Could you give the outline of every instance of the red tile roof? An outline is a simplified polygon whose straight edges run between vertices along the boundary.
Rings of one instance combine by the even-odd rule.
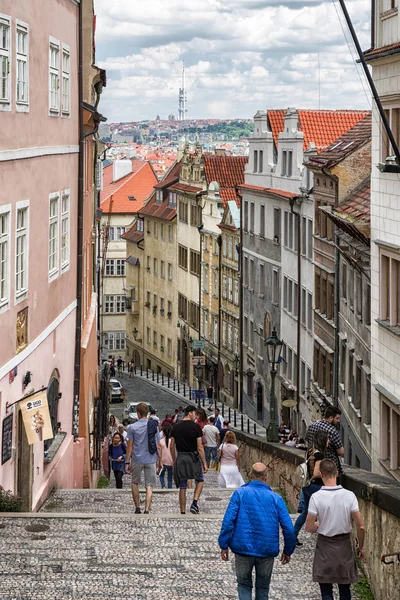
[[[156,194],[154,193],[146,205],[142,209],[139,216],[144,217],[148,216],[170,221],[176,217],[176,207],[172,207],[168,205],[168,198],[164,200],[161,204],[156,203]]]
[[[318,151],[320,151],[328,146],[367,115],[370,114],[370,111],[332,110],[298,110],[299,122],[300,120],[299,129],[304,132],[304,150],[308,148],[310,142],[314,142]],[[283,131],[284,127],[284,116],[287,110],[268,110],[268,116],[275,144],[278,142],[279,133]]]
[[[330,214],[325,208],[326,215],[332,220],[343,230],[364,243],[369,243],[370,235],[370,210],[371,198],[370,176],[360,183]]]
[[[299,193],[294,193],[282,190],[271,188],[265,188],[258,186],[247,184],[243,184],[237,187],[241,189],[258,192],[265,194],[270,194],[282,197],[287,199],[299,197]]]
[[[239,207],[239,201],[235,189],[236,185],[244,184],[245,179],[244,175],[245,167],[248,161],[248,156],[231,156],[203,155],[204,165],[204,169],[207,185],[214,181],[218,183],[220,189],[219,191],[222,203],[224,209],[227,202],[231,200],[235,200]]]
[[[131,242],[137,243],[143,240],[144,238],[144,232],[142,231],[137,231],[137,222],[135,222],[133,226],[127,231],[123,234],[120,237],[124,239]]]
[[[353,222],[361,222],[366,224],[370,224],[370,211],[371,195],[370,176],[368,176],[359,186],[352,191],[346,199],[339,204],[335,212],[343,218]]]
[[[185,192],[189,193],[196,194],[202,191],[202,187],[197,187],[186,184],[180,183],[175,183],[177,184],[173,184],[173,189],[177,191]]]
[[[372,49],[367,50],[364,55],[367,60],[374,60],[383,56],[394,54],[400,52],[400,41],[392,44]]]
[[[371,130],[372,124],[372,115],[368,114],[364,118],[335,141],[326,149],[317,156],[311,156],[307,162],[308,165],[320,168],[327,165],[332,166],[336,165],[365,144],[371,141],[372,134]]]
[[[112,181],[113,175],[113,165],[108,166],[103,169],[103,189],[100,195],[100,206],[104,213],[137,213],[141,208],[152,192],[154,187],[158,182],[157,178],[149,162],[132,159],[132,172],[115,182]],[[133,196],[134,200],[128,198]]]
[[[169,170],[165,175],[163,179],[156,185],[155,184],[155,189],[164,189],[170,186],[175,183],[179,182],[179,178],[182,166],[181,162],[175,162]]]

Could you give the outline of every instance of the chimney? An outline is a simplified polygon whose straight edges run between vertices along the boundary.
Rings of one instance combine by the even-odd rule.
[[[225,156],[226,154],[226,150],[223,148],[216,148],[215,151],[215,156]]]
[[[115,182],[132,172],[132,163],[130,159],[125,159],[121,160],[115,160],[113,163],[113,182]]]

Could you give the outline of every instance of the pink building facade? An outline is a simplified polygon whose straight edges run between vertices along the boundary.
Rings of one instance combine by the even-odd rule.
[[[82,483],[80,447],[73,438],[75,330],[76,326],[78,169],[79,161],[78,37],[79,3],[73,0],[42,0],[39,7],[28,0],[3,0],[0,9],[0,330],[0,420],[2,424],[2,453],[0,469],[0,486],[20,495],[25,510],[36,510],[53,487],[77,487]],[[54,436],[52,440],[28,445],[19,407],[19,399],[46,386]]]

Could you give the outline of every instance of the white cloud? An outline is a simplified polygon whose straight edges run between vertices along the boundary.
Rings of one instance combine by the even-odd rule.
[[[177,112],[177,99],[183,60],[185,60],[189,118],[251,116],[260,108],[296,106],[305,108],[317,107],[320,94],[322,108],[362,108],[368,106],[368,101],[342,31],[344,20],[337,2],[336,7],[331,1],[307,0],[201,0],[148,0],[144,2],[127,2],[123,0],[96,0],[97,28],[97,62],[108,71],[108,83],[101,102],[101,109],[109,121],[138,120]],[[370,0],[349,0],[348,5],[363,48],[369,47]]]

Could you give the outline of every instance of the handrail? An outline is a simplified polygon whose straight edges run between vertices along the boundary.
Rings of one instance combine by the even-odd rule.
[[[400,552],[390,554],[382,555],[381,560],[382,563],[386,565],[394,564],[395,561],[394,560],[390,561],[388,561],[385,559],[392,557],[396,557],[396,555],[399,563],[400,561]]]

